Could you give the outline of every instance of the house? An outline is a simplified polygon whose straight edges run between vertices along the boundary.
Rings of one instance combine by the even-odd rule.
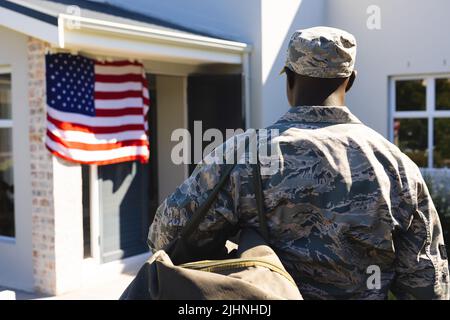
[[[77,0],[0,0],[0,219],[0,286],[57,294],[110,278],[144,261],[148,256],[145,240],[149,223],[157,206],[191,171],[193,166],[173,164],[169,156],[176,141],[171,141],[171,133],[178,128],[192,129],[193,120],[203,120],[204,127],[231,128],[263,127],[273,122],[288,109],[284,77],[279,75],[290,34],[296,29],[318,25],[329,25],[347,30],[356,36],[358,43],[357,69],[358,77],[347,104],[361,120],[396,143],[422,167],[438,172],[440,177],[450,178],[447,168],[450,160],[450,44],[446,39],[450,21],[446,16],[450,10],[450,3],[445,0],[428,2],[417,0],[291,0],[282,2],[270,0],[220,0],[212,2],[205,0],[173,0],[99,1]],[[64,52],[105,60],[137,60],[143,63],[147,76],[152,104],[150,110],[150,160],[147,165],[131,162],[102,166],[76,164],[51,156],[43,142],[46,132],[45,55],[50,52]]]
[[[0,240],[0,282],[1,286],[52,293],[64,292],[123,271],[131,264],[140,264],[148,257],[146,239],[150,219],[158,204],[187,174],[188,167],[172,165],[170,159],[171,133],[174,129],[187,126],[187,117],[199,112],[186,107],[188,102],[202,107],[226,92],[236,111],[222,115],[223,125],[243,127],[244,102],[242,98],[243,73],[248,67],[248,58],[251,48],[248,44],[224,39],[131,12],[109,5],[77,1],[82,15],[74,17],[66,16],[68,5],[62,1],[33,1],[1,1],[0,6],[1,23],[0,37],[4,42],[0,55],[1,77],[3,94],[2,105],[8,111],[2,112],[2,179],[5,189],[2,193],[2,236]],[[43,143],[46,130],[45,71],[45,54],[55,50],[102,59],[137,59],[145,64],[152,103],[150,118],[151,144],[151,160],[147,166],[136,161],[104,166],[90,166],[71,163],[50,155]],[[200,92],[218,86],[223,92],[211,92],[205,100]],[[188,99],[188,83],[191,94]]]

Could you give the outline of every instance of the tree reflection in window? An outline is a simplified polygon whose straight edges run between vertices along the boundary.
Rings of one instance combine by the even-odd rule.
[[[445,167],[450,168],[450,118],[442,118],[438,119],[434,119],[434,168],[441,168]]]
[[[427,148],[428,142],[428,123],[427,119],[394,119],[394,143],[406,154],[420,167],[428,167],[428,152]]]
[[[396,111],[420,111],[426,109],[426,82],[423,80],[403,80],[395,82],[396,86]]]
[[[441,79],[436,79],[435,87],[436,99],[436,110],[450,110],[450,78],[443,78]]]

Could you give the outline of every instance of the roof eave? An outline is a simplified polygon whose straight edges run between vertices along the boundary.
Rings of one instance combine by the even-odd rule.
[[[28,10],[22,11],[14,10],[16,9],[8,4],[17,5],[3,0],[0,7],[0,25],[13,30],[47,42],[54,46],[58,45],[58,29],[57,18],[34,10]]]
[[[35,8],[24,7],[12,2],[0,0],[0,20],[2,25],[6,27],[50,43],[52,47],[79,50],[88,50],[109,53],[137,58],[155,58],[178,61],[188,60],[194,62],[228,63],[241,64],[243,55],[248,54],[251,50],[251,46],[245,43],[226,40],[188,33],[182,31],[168,30],[108,21],[73,15],[60,14],[56,17],[47,13],[39,11]]]
[[[127,24],[108,21],[72,15],[60,14],[58,20],[58,28],[64,33],[72,31],[75,29],[93,32],[99,31],[103,34],[108,33],[118,36],[123,35],[149,41],[150,40],[161,41],[181,45],[195,46],[242,53],[243,52],[250,52],[251,48],[248,44],[244,43],[214,38],[182,32],[178,32],[170,30],[165,30],[146,27]],[[64,47],[65,43],[60,43],[61,47]]]

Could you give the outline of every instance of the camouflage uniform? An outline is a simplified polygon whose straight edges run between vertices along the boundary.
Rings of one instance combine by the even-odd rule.
[[[292,109],[271,127],[281,130],[277,142],[280,148],[280,169],[275,175],[263,176],[263,187],[271,242],[288,270],[295,279],[305,299],[385,299],[389,288],[400,298],[448,299],[448,263],[444,256],[445,250],[438,216],[418,167],[394,145],[363,124],[345,107],[299,107]],[[208,215],[192,239],[200,244],[209,241],[222,241],[224,235],[232,236],[237,227],[257,226],[257,216],[250,165],[238,164],[232,172],[229,182],[219,194]],[[175,236],[218,181],[223,166],[218,164],[199,165],[191,176],[159,207],[149,233],[149,242],[154,250],[163,248]],[[368,266],[377,265],[381,271],[381,289],[367,288]]]
[[[286,56],[285,67],[296,73],[310,77],[323,78],[345,78],[350,76],[354,69],[356,54],[356,40],[353,35],[345,31],[339,29],[327,27],[315,27],[294,32],[290,39]]]
[[[394,145],[359,121],[346,107],[300,106],[291,109],[269,129],[279,129],[279,136],[270,138],[269,144],[276,144],[280,169],[270,175],[263,175],[262,180],[271,245],[297,283],[304,299],[385,299],[390,289],[399,299],[449,299],[449,272],[440,222],[426,185],[417,166]],[[286,66],[301,74],[326,78],[349,76],[353,70],[355,42],[353,36],[337,29],[321,27],[295,33],[290,43]],[[232,172],[229,180],[192,238],[193,244],[217,243],[218,248],[240,228],[258,226],[254,189],[252,184],[251,165],[238,163]],[[218,182],[225,166],[213,163],[199,165],[188,179],[159,206],[149,233],[149,243],[153,250],[162,249],[179,234],[180,230]],[[374,265],[380,272],[380,286],[369,286]]]

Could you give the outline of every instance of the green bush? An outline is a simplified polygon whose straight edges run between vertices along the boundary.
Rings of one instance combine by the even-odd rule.
[[[429,190],[433,200],[435,206],[440,218],[441,223],[443,230],[444,240],[447,246],[447,253],[450,253],[448,244],[450,243],[450,182],[448,179],[443,181],[438,181],[433,174],[428,173],[424,174],[424,178]]]

